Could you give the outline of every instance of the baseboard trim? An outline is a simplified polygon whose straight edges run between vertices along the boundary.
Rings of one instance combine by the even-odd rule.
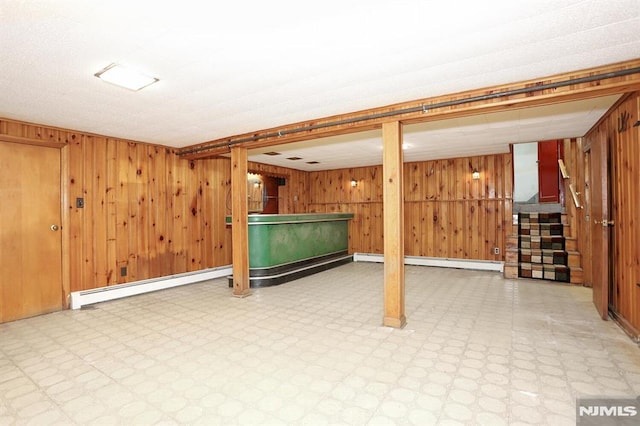
[[[79,291],[70,293],[70,309],[79,309],[84,306],[106,301],[147,293],[218,278],[225,277],[232,273],[232,265],[225,266],[187,273],[168,276],[122,284],[109,286],[88,290]]]
[[[88,305],[161,290],[218,278],[227,277],[232,274],[232,266],[228,265],[189,273],[174,275],[93,289],[74,292],[70,293],[70,308],[76,310]],[[444,258],[436,258],[412,256],[405,256],[405,265],[428,266],[503,272],[504,268],[504,262]],[[384,263],[383,254],[354,253],[353,262],[369,262]]]
[[[453,268],[475,270],[482,270],[500,272],[504,272],[504,262],[498,261],[471,260],[465,259],[438,258],[414,256],[405,256],[405,265],[427,266]],[[383,254],[354,253],[354,262],[369,262],[384,263],[384,258]]]

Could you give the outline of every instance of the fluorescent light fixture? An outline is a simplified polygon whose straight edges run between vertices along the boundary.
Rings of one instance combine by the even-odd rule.
[[[116,63],[113,63],[93,75],[107,82],[133,91],[137,91],[160,80]]]

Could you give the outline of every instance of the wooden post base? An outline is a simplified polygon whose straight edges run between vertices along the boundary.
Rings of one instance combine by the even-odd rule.
[[[385,317],[383,319],[383,326],[401,329],[402,328],[406,325],[406,318],[407,317],[403,316],[399,318]]]
[[[244,298],[249,296],[252,294],[249,289],[246,289],[237,293],[234,291],[232,294],[233,297],[240,298]]]
[[[237,283],[236,279],[234,275],[232,278],[233,285],[232,296],[238,298],[244,298],[249,296],[253,293],[251,293],[249,285],[244,286],[243,284],[242,286],[242,281],[238,282]]]

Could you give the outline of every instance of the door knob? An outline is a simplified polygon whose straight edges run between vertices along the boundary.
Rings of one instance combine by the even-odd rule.
[[[50,229],[53,231],[58,231],[59,227],[59,226],[54,224],[50,226]]]
[[[612,226],[614,225],[614,221],[613,220],[609,221],[605,219],[601,221],[595,220],[594,219],[594,224],[601,224],[603,227]]]

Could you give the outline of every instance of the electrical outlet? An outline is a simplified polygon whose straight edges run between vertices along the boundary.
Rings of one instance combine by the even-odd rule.
[[[494,255],[499,255],[500,253],[500,248],[498,247],[494,247],[493,249]]]
[[[127,267],[121,267],[120,270],[120,276],[123,277],[127,276]]]
[[[82,198],[76,198],[76,208],[83,208],[84,206],[84,199]]]

